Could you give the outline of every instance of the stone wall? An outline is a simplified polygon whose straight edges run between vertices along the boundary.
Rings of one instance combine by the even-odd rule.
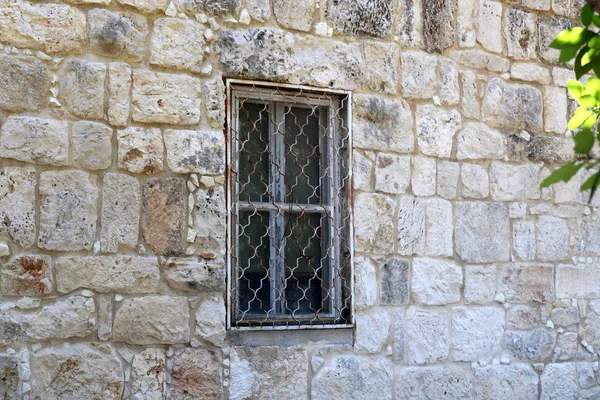
[[[548,47],[555,35],[575,21],[582,2],[573,0],[422,0],[81,0],[47,1],[0,0],[0,333],[0,397],[4,399],[264,399],[268,398],[357,399],[599,399],[600,331],[600,198],[589,206],[576,181],[540,191],[538,182],[560,163],[573,158],[571,133],[565,127],[574,105],[565,88],[571,69],[557,64],[558,52]],[[223,76],[256,79],[354,90],[355,329],[352,341],[337,340],[344,332],[284,332],[274,341],[268,333],[227,335],[225,329],[225,160]]]

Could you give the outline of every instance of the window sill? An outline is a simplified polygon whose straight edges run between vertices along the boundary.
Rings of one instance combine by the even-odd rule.
[[[319,342],[327,344],[346,345],[353,345],[353,328],[343,328],[341,329],[331,329],[297,330],[257,331],[229,331],[227,334],[227,340],[231,345],[250,346],[276,346],[287,347]]]

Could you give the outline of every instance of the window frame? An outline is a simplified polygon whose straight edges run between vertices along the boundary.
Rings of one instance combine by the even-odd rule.
[[[308,86],[226,78],[226,152],[227,156],[226,181],[227,225],[226,239],[227,295],[227,308],[226,329],[234,331],[265,330],[331,329],[348,328],[354,327],[354,263],[352,189],[352,91],[319,88]],[[350,253],[347,257],[349,300],[344,308],[349,308],[349,316],[344,323],[303,324],[299,323],[288,325],[286,321],[302,321],[302,316],[280,316],[282,325],[262,325],[259,321],[265,321],[265,317],[256,317],[256,324],[239,326],[236,313],[237,299],[233,299],[234,287],[237,283],[237,266],[234,262],[235,255],[230,254],[236,239],[239,222],[231,217],[235,213],[239,219],[240,203],[234,196],[237,192],[233,186],[239,183],[232,180],[232,167],[238,172],[239,149],[233,147],[238,145],[238,140],[234,140],[239,124],[239,119],[237,102],[240,97],[263,103],[273,103],[267,108],[274,109],[277,123],[284,123],[284,107],[310,106],[327,107],[328,115],[334,103],[340,110],[340,98],[345,97],[345,122],[347,133],[347,174],[344,178],[348,179],[347,190],[348,238],[344,237]],[[313,212],[323,216],[329,211],[333,216],[329,225],[329,235],[335,236],[333,231],[342,225],[339,218],[335,216],[335,210],[341,207],[340,197],[335,195],[341,181],[340,168],[331,153],[335,147],[332,140],[319,134],[319,147],[325,142],[327,151],[327,163],[332,166],[334,180],[322,188],[321,197],[329,200],[326,212],[323,205],[315,205]],[[331,278],[334,295],[331,301],[331,318],[334,318],[334,307],[340,309],[343,301],[342,294],[342,278]],[[341,247],[341,239],[338,234],[333,246],[335,254],[330,257],[329,275],[332,275],[334,259],[342,260]],[[262,212],[270,208],[279,208],[271,202],[253,202],[248,208]],[[292,210],[296,208],[305,212],[311,209],[310,205],[297,205],[286,202],[285,190],[280,201]],[[276,146],[271,139],[274,134],[269,120],[269,147]],[[304,101],[297,103],[289,100],[294,97],[300,97]],[[277,316],[269,315],[269,321],[278,320]],[[277,157],[286,157],[282,150]],[[265,209],[256,209],[257,203]],[[329,116],[318,115],[321,120]],[[252,321],[252,318],[245,318],[245,322]],[[278,189],[285,188],[284,182]],[[328,314],[320,313],[325,318]],[[271,244],[270,251],[274,251]]]

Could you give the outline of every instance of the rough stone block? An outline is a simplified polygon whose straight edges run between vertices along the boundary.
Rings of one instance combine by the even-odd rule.
[[[225,91],[225,87],[222,79],[216,78],[205,82],[204,90],[203,90],[206,113],[206,117],[211,127],[216,128],[223,129],[225,122],[225,106],[226,100]]]
[[[246,8],[248,12],[252,19],[260,22],[264,22],[270,19],[272,13],[271,10],[270,0],[246,0]]]
[[[0,55],[0,109],[11,112],[36,111],[44,106],[49,94],[50,82],[48,70],[47,66],[37,58],[26,56]]]
[[[222,131],[209,131],[175,130],[168,129],[164,131],[164,138],[167,155],[167,163],[172,171],[178,173],[189,173],[196,172],[204,175],[219,174],[223,173],[225,166],[225,139]]]
[[[116,253],[120,247],[131,249],[135,248],[138,242],[141,198],[141,192],[139,182],[134,178],[123,174],[107,173],[104,177],[103,182],[102,197],[100,247],[102,252]]]
[[[392,0],[374,0],[365,6],[360,3],[350,2],[340,2],[333,0],[328,0],[326,5],[325,14],[328,21],[334,27],[335,31],[346,34],[361,36],[386,37],[390,35],[393,21],[393,12],[394,8]]]
[[[581,237],[578,250],[581,255],[588,256],[600,256],[600,240],[597,239],[600,237],[600,215],[597,211],[592,214],[583,218]]]
[[[539,199],[541,194],[539,186],[541,182],[541,164],[531,164],[519,165],[497,162],[493,162],[490,167],[491,196],[494,200],[501,201],[521,201],[535,199]]]
[[[375,265],[370,259],[362,257],[356,257],[354,261],[354,277],[355,281],[354,286],[354,302],[356,309],[361,310],[373,306],[377,299],[378,284]],[[382,294],[386,289],[384,287],[384,283],[382,281]],[[406,282],[406,288],[408,291],[408,282]],[[393,285],[397,284],[394,280]],[[385,275],[381,280],[385,279]]]
[[[440,76],[439,79],[439,87],[438,92],[439,104],[447,106],[450,105],[457,105],[460,100],[460,89],[458,79],[458,71],[456,62],[451,59],[442,58],[438,60],[438,67]],[[434,98],[434,103],[438,104],[438,100]]]
[[[556,268],[556,295],[558,299],[577,298],[595,298],[600,297],[600,269],[594,265],[584,264],[576,265],[558,265]]]
[[[456,0],[423,0],[423,32],[426,50],[430,52],[442,53],[444,50],[453,46],[455,42],[455,28]]]
[[[504,330],[504,309],[491,306],[489,307],[474,308],[458,307],[452,310],[452,317],[453,357],[454,361],[476,361],[485,356],[493,353],[501,348],[501,341]]]
[[[534,221],[524,220],[522,221],[513,221],[513,251],[516,258],[525,261],[531,261],[535,259],[536,255],[536,248],[535,225]]]
[[[393,221],[388,218],[395,213],[396,203],[388,197],[380,194],[360,194],[356,197],[355,208],[355,237],[357,250],[362,251],[370,251],[387,253],[394,248],[395,228]]]
[[[8,263],[3,265],[0,271],[1,281],[1,293],[6,296],[36,296],[48,294],[52,292],[54,279],[52,266],[50,257],[45,255],[20,255]]]
[[[148,348],[135,355],[131,364],[131,392],[133,398],[144,398],[161,399],[166,397],[167,385],[167,376],[165,353],[163,349],[152,348]]]
[[[201,187],[196,190],[194,206],[192,213],[194,221],[194,229],[197,234],[194,244],[198,254],[219,254],[224,255],[225,250],[226,232],[226,208],[224,187],[217,185],[209,188],[205,188]]]
[[[523,360],[531,362],[539,362],[544,360],[552,353],[556,340],[556,332],[540,328],[530,332],[520,331],[506,331],[503,339],[505,347],[516,357]]]
[[[566,132],[568,120],[567,119],[568,108],[566,92],[564,88],[562,88],[551,86],[546,86],[544,89],[544,127],[546,132],[552,132],[562,134]]]
[[[551,43],[561,31],[568,29],[572,27],[572,23],[569,19],[556,16],[539,16],[537,21],[538,35],[538,55],[541,60],[548,63],[557,63],[559,57],[560,51],[549,47]]]
[[[455,366],[435,366],[437,367],[407,368],[400,370],[395,380],[396,384],[395,389],[396,399],[401,400],[424,399],[438,399],[442,398],[455,399],[466,399],[471,398],[472,384],[471,379],[467,372],[463,369]]]
[[[367,191],[371,191],[371,184],[373,172],[373,161],[367,156],[355,150],[354,149],[352,158],[353,166],[353,188],[357,190]],[[413,180],[415,179],[413,174]],[[413,186],[415,185],[413,182]]]
[[[196,399],[218,399],[223,398],[223,363],[221,352],[212,349],[196,348],[198,349],[185,348],[175,353],[173,357],[173,368],[171,377],[170,394],[172,398],[183,399],[191,398]]]
[[[497,53],[502,53],[503,47],[503,42],[501,30],[502,22],[502,16],[503,8],[501,3],[489,0],[479,0],[479,7],[478,22],[479,28],[477,32],[477,41],[487,50]]]
[[[503,129],[524,129],[529,131],[538,132],[543,131],[543,101],[541,92],[533,86],[510,83],[505,82],[499,78],[492,78],[488,84],[484,98],[482,108],[483,120],[491,126]]]
[[[425,236],[426,230],[425,226],[426,208],[426,201],[410,196],[402,196],[400,199],[398,215],[398,252],[402,255],[410,255],[414,254],[425,255]]]
[[[426,240],[426,254],[429,256],[445,256],[449,257],[453,255],[453,240],[452,242],[453,230],[452,205],[449,201],[433,198],[427,200],[426,213],[426,227],[427,231]]]
[[[476,31],[474,26],[475,24],[475,10],[476,6],[474,0],[457,0],[457,25],[458,45],[461,47],[474,47],[476,42]]]
[[[570,306],[572,307],[561,307],[552,309],[550,316],[551,319],[556,326],[567,327],[579,323],[579,309],[576,307]]]
[[[132,78],[131,67],[125,63],[118,63],[114,62],[108,64],[108,108],[107,113],[109,124],[116,126],[124,126],[128,123],[130,108],[130,93]]]
[[[436,182],[437,168],[435,159],[423,157],[411,157],[412,166],[411,187],[414,195],[423,197],[436,195]],[[355,170],[352,172],[356,172],[356,168]]]
[[[152,38],[150,44],[150,57],[149,61],[151,65],[188,71],[198,73],[202,70],[202,65],[204,52],[201,50],[205,42],[203,25],[192,20],[183,20],[179,18],[161,18],[154,21]]]
[[[541,399],[574,399],[576,394],[578,391],[577,376],[576,363],[554,363],[546,365],[541,376]]]
[[[381,292],[380,296],[383,304],[395,305],[408,304],[410,295],[409,290],[409,264],[407,260],[396,258],[390,258],[381,266]]]
[[[129,127],[122,130],[117,130],[118,148],[118,164],[120,169],[124,169],[133,173],[153,174],[163,170],[163,156],[164,152],[163,145],[163,140],[160,129],[155,128]]]
[[[40,174],[39,192],[41,197],[38,247],[48,250],[74,251],[90,249],[94,241],[96,229],[98,190],[96,183],[96,177],[82,171],[74,170],[65,170],[61,171],[47,171]]]
[[[131,12],[118,12],[101,9],[91,9],[88,14],[90,29],[90,50],[95,53],[103,56],[121,58],[137,62],[142,61],[145,54],[144,48],[148,31],[148,25],[145,18],[138,14]]]
[[[219,257],[211,259],[195,259],[177,258],[169,259],[165,271],[165,278],[170,287],[175,289],[188,292],[209,291],[220,291],[224,289],[225,279],[225,264],[223,259]]]
[[[398,156],[390,154],[378,153],[375,163],[375,189],[382,192],[394,194],[400,194],[405,193],[410,183],[411,165],[410,157],[406,156]]]
[[[504,294],[505,298],[508,302],[521,303],[535,302],[544,303],[550,303],[555,300],[554,269],[552,266],[518,265],[509,264],[502,267],[499,277],[498,286],[498,292]]]
[[[586,341],[595,348],[600,347],[600,316],[594,313],[590,313],[584,320],[581,325],[580,332],[581,338]]]
[[[454,262],[448,260],[425,258],[414,258],[412,264],[412,268],[411,289],[412,297],[417,303],[427,305],[442,305],[454,303],[460,301],[463,278],[462,268]]]
[[[485,304],[493,301],[496,293],[496,267],[492,265],[469,265],[465,267],[465,285],[464,292],[465,302],[468,304]]]
[[[527,158],[532,161],[539,161],[552,164],[557,163],[564,163],[572,161],[575,157],[574,147],[574,143],[573,139],[564,137],[552,137],[540,135],[536,135],[531,138],[525,149]],[[556,100],[559,102],[560,98]]]
[[[19,379],[19,358],[17,354],[12,354],[0,353],[0,395],[7,399],[18,399],[21,397],[19,393],[20,388]]]
[[[468,118],[480,119],[480,106],[478,94],[477,75],[472,71],[466,70],[468,71],[461,71],[460,75],[462,86],[462,99],[461,104],[463,115]]]
[[[443,198],[450,200],[454,200],[457,196],[458,184],[460,172],[460,167],[457,162],[447,161],[438,161],[437,182],[437,194]]]
[[[548,85],[551,80],[550,73],[547,68],[542,67],[535,64],[523,62],[516,62],[512,64],[510,73],[512,79],[538,83],[544,85]]]
[[[62,104],[66,106],[73,115],[81,118],[98,119],[102,119],[104,115],[104,110],[106,65],[98,62],[90,62],[79,59],[73,59],[65,63],[61,72],[60,89],[58,98]]]
[[[4,167],[0,172],[0,220],[4,221],[0,226],[0,233],[7,233],[16,243],[25,248],[29,248],[34,244],[36,232],[35,211],[35,202],[36,174],[35,169],[28,167]]]
[[[505,137],[499,132],[490,128],[485,124],[474,122],[468,122],[458,134],[457,142],[457,151],[456,156],[458,160],[469,159],[502,159],[506,154],[506,147],[507,145]]]
[[[187,0],[175,0],[174,2],[176,5],[177,9],[189,14],[193,14],[206,13],[217,16],[219,15],[235,13],[240,4],[240,0],[211,0],[207,1]]]
[[[465,198],[484,199],[488,197],[489,193],[489,177],[487,169],[483,166],[476,164],[471,164],[463,163],[461,169],[461,184],[460,189],[461,195]]]
[[[529,330],[534,329],[541,324],[541,310],[536,306],[526,305],[514,305],[509,308],[506,313],[506,326],[508,329],[523,330]]]
[[[437,66],[437,58],[433,55],[428,54],[424,52],[414,51],[409,51],[401,53],[401,86],[403,97],[410,98],[424,99],[431,98],[437,94],[438,89]]]
[[[354,342],[354,349],[356,352],[379,353],[385,348],[389,335],[391,323],[391,319],[388,311],[384,309],[373,309],[364,314],[360,313],[355,317],[356,321],[355,337]]]
[[[130,6],[135,8],[139,11],[144,14],[153,14],[165,11],[169,4],[169,0],[118,0],[118,3],[123,5]]]
[[[82,169],[97,170],[105,169],[111,166],[112,158],[112,129],[105,125],[100,123],[85,121],[79,121],[72,124],[71,133],[71,159],[74,166]]]
[[[273,0],[273,12],[278,24],[283,27],[289,29],[297,30],[305,32],[309,32],[313,22],[313,17],[318,3],[314,0],[304,0],[291,3],[285,0]]]
[[[532,13],[516,8],[512,8],[505,14],[504,21],[504,37],[506,40],[508,56],[515,59],[526,59],[535,58],[535,54],[537,43],[537,36],[535,35],[536,27],[535,17]]]
[[[194,346],[201,345],[203,341],[218,347],[222,347],[226,336],[225,323],[226,315],[225,302],[222,296],[217,296],[210,294],[201,297],[199,305],[195,313],[195,329],[191,344]]]
[[[419,150],[422,154],[443,158],[449,158],[451,155],[453,142],[455,133],[461,128],[462,122],[460,114],[455,110],[448,110],[429,105],[422,105],[417,107],[416,116],[416,124],[417,138]]]
[[[537,242],[537,255],[540,260],[545,261],[555,261],[566,260],[570,258],[571,254],[569,235],[569,229],[566,220],[550,216],[540,216],[536,224]]]
[[[411,364],[429,364],[444,361],[448,358],[450,347],[450,330],[446,312],[418,312],[413,318],[406,318],[405,324],[406,330],[406,338],[408,342],[408,362]]]
[[[501,73],[509,70],[510,64],[508,60],[502,57],[496,55],[490,54],[478,49],[474,49],[470,50],[454,50],[450,52],[451,57],[460,64],[471,68],[489,70],[487,71]]]
[[[477,387],[477,398],[486,399],[524,399],[533,400],[538,399],[538,387],[539,379],[537,373],[528,365],[518,364],[512,365],[502,365],[482,367],[475,370],[475,375],[478,383]]]

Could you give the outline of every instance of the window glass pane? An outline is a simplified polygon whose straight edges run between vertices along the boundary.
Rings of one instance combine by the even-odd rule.
[[[321,204],[320,169],[321,150],[319,146],[319,108],[291,107],[285,107],[285,170],[286,202],[298,204]]]
[[[243,201],[264,202],[269,201],[268,188],[270,172],[269,147],[269,116],[267,104],[253,103],[246,101],[240,104],[239,117],[239,171],[238,175],[239,189],[239,199]]]
[[[269,267],[270,248],[269,247],[270,241],[268,233],[269,217],[269,212],[241,212],[239,219],[239,228],[238,279],[238,287],[239,311],[255,315],[256,314],[264,315],[270,308],[270,283],[268,271]]]

